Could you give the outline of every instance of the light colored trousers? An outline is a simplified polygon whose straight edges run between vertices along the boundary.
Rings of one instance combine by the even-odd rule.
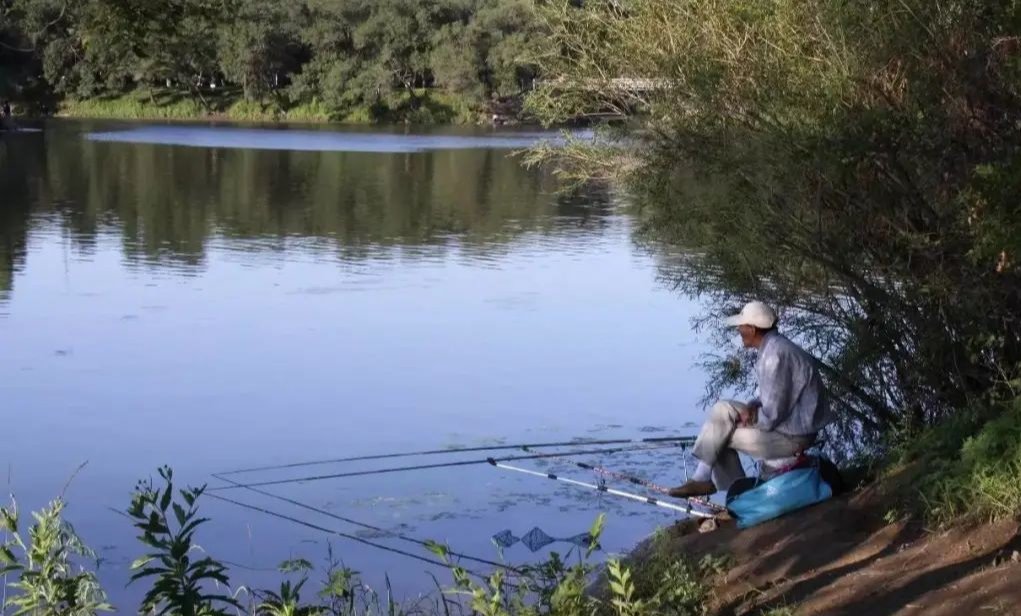
[[[717,402],[711,409],[694,445],[693,456],[713,468],[713,482],[718,489],[727,490],[733,482],[746,476],[737,452],[742,452],[757,460],[781,458],[794,456],[814,442],[815,436],[794,437],[773,431],[767,431],[752,427],[739,427],[739,411],[748,408],[744,403],[726,400]]]

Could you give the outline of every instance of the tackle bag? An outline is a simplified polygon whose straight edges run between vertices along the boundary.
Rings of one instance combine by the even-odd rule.
[[[833,495],[834,491],[830,484],[824,480],[819,465],[797,468],[765,481],[754,478],[739,479],[728,491],[727,500],[727,510],[737,521],[738,527],[744,529],[785,514],[829,499]]]

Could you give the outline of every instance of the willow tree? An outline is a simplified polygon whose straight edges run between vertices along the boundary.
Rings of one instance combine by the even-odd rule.
[[[1016,261],[1021,239],[1017,185],[1021,178],[1021,42],[1021,10],[1015,1],[909,0],[845,3],[822,0],[728,1],[700,0],[550,1],[542,11],[551,31],[541,65],[546,77],[530,106],[549,121],[606,111],[632,114],[632,122],[591,143],[537,153],[558,158],[563,173],[582,178],[611,175],[629,184],[643,221],[647,245],[663,256],[663,273],[685,291],[705,297],[716,315],[753,296],[784,307],[785,327],[818,354],[837,399],[843,426],[871,444],[1012,394],[1019,383],[1021,290]],[[723,356],[713,361],[718,377],[709,393],[745,382],[747,363]]]

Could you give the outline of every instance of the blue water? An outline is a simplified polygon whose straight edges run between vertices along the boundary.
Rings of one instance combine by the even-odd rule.
[[[89,462],[68,487],[69,518],[103,557],[102,578],[120,604],[136,600],[140,589],[124,587],[128,564],[142,552],[129,525],[115,510],[125,508],[135,481],[170,463],[183,482],[222,485],[210,473],[237,468],[408,450],[571,439],[641,438],[694,432],[705,377],[696,365],[707,344],[692,332],[691,319],[705,307],[672,291],[660,277],[661,260],[634,243],[634,221],[621,198],[605,188],[563,197],[548,173],[523,169],[507,148],[534,140],[537,135],[410,134],[151,126],[52,122],[43,133],[0,141],[2,212],[0,223],[0,375],[5,403],[3,465],[22,509],[37,507],[57,494],[77,466]],[[601,555],[625,550],[676,514],[568,486],[479,465],[274,486],[268,490],[344,516],[490,558],[499,556],[490,537],[506,529],[520,537],[536,525],[557,538],[583,533],[601,511],[609,514]],[[257,586],[274,583],[277,562],[298,555],[320,564],[326,553],[326,534],[208,498],[202,510],[214,520],[198,537],[204,549],[235,564],[234,582]],[[413,559],[334,536],[336,553],[378,587],[387,573],[402,596],[429,590],[442,572]],[[680,451],[581,457],[672,485],[683,478]],[[243,490],[231,497],[379,543],[424,554],[418,547]],[[361,462],[244,475],[251,480],[343,472],[397,465],[390,462]],[[592,482],[594,476],[559,462],[525,461],[518,464]],[[503,554],[511,563],[538,559],[518,543]]]

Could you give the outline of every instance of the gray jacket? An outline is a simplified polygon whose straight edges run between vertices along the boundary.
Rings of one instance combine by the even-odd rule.
[[[761,405],[758,414],[757,427],[762,430],[774,431],[793,436],[814,435],[832,420],[826,392],[814,358],[783,335],[770,331],[761,346],[755,367],[758,383],[758,401]]]

